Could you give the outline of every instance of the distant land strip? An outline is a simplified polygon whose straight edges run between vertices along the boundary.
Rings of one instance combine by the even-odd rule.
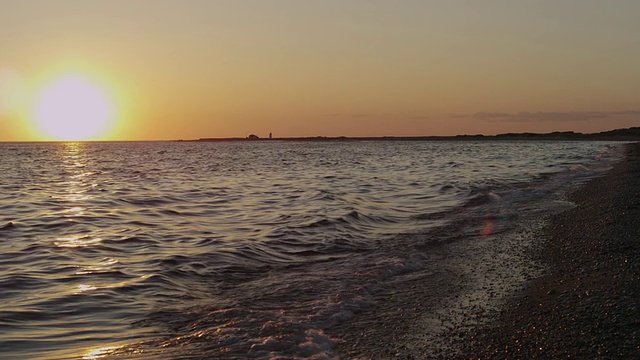
[[[245,138],[236,137],[228,138],[203,138],[192,140],[174,140],[180,142],[184,141],[197,142],[232,141],[382,141],[401,141],[442,140],[446,141],[467,140],[591,140],[614,141],[640,141],[640,127],[627,128],[595,133],[582,133],[570,131],[562,132],[540,133],[507,133],[495,135],[471,135],[441,136],[391,136],[369,137],[348,137],[344,136],[332,137],[321,136],[307,137],[260,138],[254,135],[251,135]]]

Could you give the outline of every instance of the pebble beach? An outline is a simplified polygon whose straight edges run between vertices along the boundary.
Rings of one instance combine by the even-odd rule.
[[[591,179],[567,194],[568,209],[545,217],[543,226],[534,230],[529,240],[506,241],[499,238],[490,239],[483,247],[494,246],[495,258],[485,258],[477,262],[477,268],[467,272],[481,275],[462,280],[453,276],[434,286],[457,291],[469,287],[469,283],[480,282],[480,302],[466,294],[444,303],[426,302],[430,290],[423,279],[414,279],[407,288],[394,290],[393,294],[381,294],[385,298],[375,310],[380,316],[370,316],[359,324],[338,328],[338,332],[345,341],[341,345],[343,358],[368,359],[640,359],[640,267],[637,260],[640,256],[640,143],[626,144],[625,158],[602,176]],[[520,283],[514,274],[526,274]],[[509,255],[509,262],[497,259]]]
[[[569,196],[576,206],[553,217],[550,226],[548,240],[539,246],[535,255],[548,268],[544,275],[533,280],[510,301],[495,321],[463,334],[458,341],[462,349],[458,357],[464,359],[563,358],[592,359],[596,358],[629,359],[640,357],[640,314],[639,310],[640,286],[640,192],[640,143],[628,144],[626,158],[604,176],[594,179]]]

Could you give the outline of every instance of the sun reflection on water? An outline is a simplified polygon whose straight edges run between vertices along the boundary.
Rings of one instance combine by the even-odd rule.
[[[63,248],[79,248],[86,247],[100,243],[103,240],[99,238],[95,238],[88,236],[83,236],[81,237],[61,237],[56,239],[53,243],[56,247]]]
[[[76,206],[63,210],[62,212],[64,217],[67,218],[74,217],[78,217],[84,215],[85,211],[85,208],[80,206]]]
[[[84,275],[102,272],[112,270],[115,265],[120,264],[118,260],[111,258],[106,258],[101,261],[97,263],[89,265],[84,265],[80,266],[80,265],[76,266],[81,270],[76,271],[74,275]]]
[[[82,356],[81,360],[94,360],[110,358],[125,359],[133,357],[144,353],[145,351],[132,344],[122,344],[118,345],[105,346],[97,348],[94,348],[86,352]]]
[[[76,294],[83,293],[85,292],[95,290],[97,289],[97,287],[89,284],[81,284],[77,286],[77,291],[73,293]]]
[[[84,360],[94,360],[103,358],[111,354],[116,350],[119,348],[115,346],[106,346],[88,351],[82,358]]]
[[[87,180],[93,173],[85,169],[89,163],[86,154],[84,143],[76,142],[69,142],[64,144],[64,147],[61,153],[61,160],[63,168],[69,174],[68,179],[65,183],[67,193],[63,197],[65,201],[76,202],[90,199],[91,197],[86,194],[92,187],[87,185]]]

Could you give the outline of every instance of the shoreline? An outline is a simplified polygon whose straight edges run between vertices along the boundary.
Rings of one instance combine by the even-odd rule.
[[[462,351],[455,356],[462,359],[531,358],[640,358],[640,276],[640,203],[640,143],[627,144],[626,157],[603,176],[591,180],[570,194],[569,199],[577,205],[573,208],[552,216],[546,239],[533,256],[548,267],[545,274],[530,281],[522,292],[515,295],[494,321],[463,333],[454,342]]]
[[[640,143],[625,144],[625,157],[603,174],[573,188],[565,195],[572,205],[557,213],[521,219],[517,227],[505,234],[431,249],[435,256],[457,260],[456,264],[442,263],[409,276],[403,284],[374,295],[376,305],[350,321],[330,329],[329,333],[338,339],[338,353],[341,358],[374,359],[420,359],[607,358],[640,358],[640,271],[635,261],[640,256]]]

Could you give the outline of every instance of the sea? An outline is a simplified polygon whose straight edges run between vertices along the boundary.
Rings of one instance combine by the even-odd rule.
[[[343,351],[360,333],[378,337],[376,343],[394,342],[393,332],[403,332],[405,346],[436,344],[445,335],[448,326],[468,317],[469,311],[489,316],[514,291],[544,268],[526,256],[542,239],[549,216],[572,206],[566,194],[593,177],[600,176],[625,155],[623,143],[592,141],[410,141],[376,140],[296,141],[245,141],[0,143],[0,359],[195,359],[294,358],[337,359],[350,357]],[[397,304],[412,304],[418,307],[398,309]]]

